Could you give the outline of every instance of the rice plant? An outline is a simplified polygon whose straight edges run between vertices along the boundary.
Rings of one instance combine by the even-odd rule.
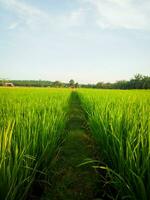
[[[17,200],[26,199],[31,191],[35,181],[41,181],[50,182],[51,167],[56,158],[57,153],[65,136],[65,131],[64,131],[67,118],[68,106],[70,95],[70,91],[65,89],[52,89],[12,88],[0,88],[0,199],[11,200]]]
[[[144,91],[133,90],[129,91],[113,90],[79,90],[79,95],[83,106],[88,118],[89,125],[91,129],[91,132],[97,144],[99,151],[99,165],[94,167],[100,170],[101,178],[105,187],[109,186],[109,189],[106,189],[107,194],[103,194],[112,199],[131,199],[148,200],[150,192],[150,121],[150,91]]]

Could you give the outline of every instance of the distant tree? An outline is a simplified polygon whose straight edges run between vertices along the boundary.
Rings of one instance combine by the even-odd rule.
[[[80,84],[80,87],[83,88],[96,88],[96,85],[94,84]]]
[[[143,85],[144,81],[143,79],[144,79],[143,75],[139,74],[136,74],[129,82],[129,88],[132,89],[143,89]]]
[[[106,83],[104,83],[103,86],[104,89],[112,89],[112,84],[108,82]]]
[[[4,85],[3,84],[1,77],[0,80],[0,86]]]
[[[139,81],[143,80],[144,76],[143,78],[143,75],[139,74],[137,74],[134,76],[134,80]]]
[[[74,86],[76,87],[74,88],[78,88],[79,86],[78,82],[76,82]]]
[[[96,88],[103,88],[104,87],[104,83],[103,82],[99,82],[96,84]]]
[[[61,87],[62,85],[63,84],[59,81],[55,81],[52,85],[54,87]]]
[[[69,82],[69,86],[72,87],[74,87],[75,86],[75,82],[72,78]]]
[[[146,76],[144,76],[143,81],[143,89],[150,89],[150,77]]]
[[[117,89],[127,89],[128,87],[128,81],[123,80],[119,80],[121,81],[118,81],[113,84],[112,83],[112,88]]]

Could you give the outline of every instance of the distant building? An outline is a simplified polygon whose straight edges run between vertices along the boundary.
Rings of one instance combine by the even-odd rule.
[[[7,82],[3,84],[5,87],[14,87],[14,84],[9,82]]]

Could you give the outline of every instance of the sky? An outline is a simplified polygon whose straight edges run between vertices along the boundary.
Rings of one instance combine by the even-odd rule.
[[[150,75],[150,0],[37,0],[0,0],[0,78],[22,80],[49,80],[53,81],[57,80],[67,82],[71,79],[81,83],[95,83],[100,81],[107,82],[113,82],[119,80],[128,80],[138,73],[145,75]]]

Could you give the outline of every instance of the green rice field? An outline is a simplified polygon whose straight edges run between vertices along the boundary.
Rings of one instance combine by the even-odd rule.
[[[40,199],[44,200],[53,199],[63,200],[102,199],[131,199],[148,200],[150,195],[150,90],[119,90],[73,89],[43,88],[7,88],[1,87],[0,90],[0,200],[15,200]]]
[[[109,195],[116,193],[115,199],[139,199],[144,200],[149,199],[150,189],[150,119],[150,91],[140,91],[136,90],[132,91],[113,91],[108,90],[100,91],[84,90],[86,91],[80,91],[79,94],[83,107],[87,115],[89,125],[91,129],[91,133],[95,140],[98,148],[100,158],[99,163],[95,168],[100,169],[100,174],[104,169],[105,177],[100,176],[106,187],[111,186],[111,190]]]

